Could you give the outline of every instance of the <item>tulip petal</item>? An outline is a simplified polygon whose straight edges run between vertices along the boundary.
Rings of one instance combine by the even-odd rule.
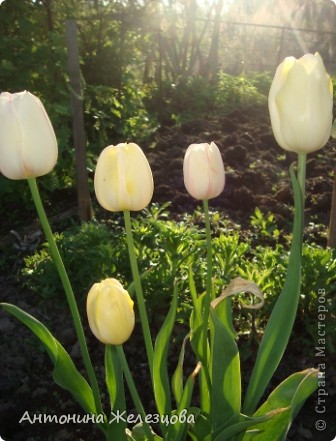
[[[48,116],[40,100],[28,92],[27,95],[17,97],[16,99],[18,102],[16,108],[17,114],[21,124],[21,128],[23,148],[23,154],[24,166],[28,177],[37,177],[48,173],[56,165],[58,151],[56,138]]]
[[[269,108],[273,132],[278,144],[285,149],[290,151],[308,153],[319,149],[325,145],[331,133],[332,123],[332,86],[330,76],[326,73],[321,56],[317,53],[306,55],[297,60],[293,57],[288,57],[278,66],[269,94]]]
[[[2,174],[11,179],[20,179],[24,172],[23,169],[23,164],[21,159],[22,155],[22,136],[19,123],[12,101],[12,95],[6,92],[0,95],[0,170]]]
[[[150,202],[152,198],[154,189],[152,173],[146,157],[141,149],[137,144],[131,143],[121,143],[115,146],[108,146],[102,152],[98,160],[95,173],[94,184],[96,196],[101,206],[107,210],[112,211],[137,211],[146,207]]]
[[[133,306],[134,304],[128,293],[116,279],[108,278],[99,283],[94,284],[89,292],[87,299],[87,313],[90,328],[97,339],[106,344],[111,344],[116,345],[123,344],[130,336],[134,328],[135,320]]]
[[[58,152],[57,142],[54,131],[47,114],[40,100],[36,97],[28,92],[23,92],[12,94],[5,92],[0,95],[0,171],[7,177],[11,179],[23,179],[41,176],[50,172],[55,165],[57,160]]]
[[[197,199],[202,200],[210,199],[218,196],[223,191],[225,183],[225,173],[223,161],[219,150],[217,146],[213,141],[211,144],[204,143],[196,144],[191,144],[188,148],[185,155],[183,167],[184,181],[186,188],[190,195]]]

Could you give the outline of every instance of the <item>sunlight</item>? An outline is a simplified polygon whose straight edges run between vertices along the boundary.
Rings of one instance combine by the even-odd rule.
[[[196,0],[199,7],[200,7],[203,9],[207,9],[213,5],[215,3],[214,0]],[[224,5],[223,10],[224,14],[234,2],[236,0],[224,0]]]

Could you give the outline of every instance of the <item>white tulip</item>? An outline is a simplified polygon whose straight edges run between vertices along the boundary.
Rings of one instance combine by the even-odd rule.
[[[57,161],[58,151],[57,142],[53,128],[43,105],[39,99],[31,93],[26,91],[13,94],[6,92],[0,94],[0,172],[8,178],[15,180],[32,178],[44,175],[50,172],[54,167]]]
[[[196,199],[203,200],[207,200],[219,196],[223,191],[225,183],[225,173],[224,166],[220,151],[215,143],[211,141],[211,144],[205,143],[195,144],[191,144],[188,148],[185,154],[183,167],[184,181],[186,188],[190,195]]]
[[[299,59],[288,57],[278,66],[270,89],[268,101],[272,127],[274,135],[279,145],[286,150],[301,153],[307,153],[315,151],[323,147],[327,142],[330,136],[332,127],[333,87],[330,77],[327,73],[320,55],[307,54]]]

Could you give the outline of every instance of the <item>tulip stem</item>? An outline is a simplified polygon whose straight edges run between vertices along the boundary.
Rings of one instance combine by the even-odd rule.
[[[214,298],[214,293],[212,289],[212,248],[211,229],[208,200],[203,200],[203,204],[205,217],[206,242],[207,250],[207,272],[206,289],[207,295],[212,301]]]
[[[150,427],[146,421],[146,414],[144,409],[139,395],[134,382],[133,377],[130,371],[124,351],[122,345],[116,346],[117,353],[119,357],[120,363],[133,401],[135,406],[141,417],[143,423],[143,427],[149,440],[154,441],[153,433]]]
[[[137,303],[139,311],[142,328],[144,336],[145,344],[149,366],[152,380],[153,378],[153,359],[154,355],[152,339],[145,305],[141,282],[137,260],[135,250],[130,212],[131,211],[124,211],[124,217],[126,236],[131,267],[135,288]]]
[[[83,359],[89,378],[93,393],[97,414],[103,414],[102,408],[100,394],[97,380],[90,358],[78,308],[71,284],[66,271],[60,254],[52,233],[49,222],[44,209],[39,192],[36,180],[35,178],[29,178],[28,182],[39,218],[41,223],[42,228],[47,239],[52,257],[56,266],[64,288],[78,339]]]
[[[298,153],[298,169],[297,174],[298,180],[301,190],[303,203],[303,207],[304,207],[305,195],[305,191],[306,171],[306,164],[307,154],[305,153]]]
[[[207,265],[206,288],[206,296],[204,304],[203,315],[203,322],[202,341],[204,361],[202,362],[206,363],[208,359],[208,334],[209,320],[210,304],[213,299],[212,280],[212,253],[211,232],[211,228],[209,212],[209,204],[207,199],[203,200],[203,204],[205,219],[206,244],[207,254]],[[208,374],[208,370],[202,370],[200,378],[201,385],[200,386],[200,391],[201,401],[204,405],[203,408],[208,402],[208,391],[211,387],[211,382]]]

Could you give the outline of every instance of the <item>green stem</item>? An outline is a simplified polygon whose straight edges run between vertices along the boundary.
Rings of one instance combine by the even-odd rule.
[[[136,408],[141,417],[143,424],[144,429],[149,440],[154,441],[153,434],[150,427],[146,421],[146,414],[144,409],[140,398],[138,393],[131,373],[125,355],[122,345],[118,345],[116,348],[124,375],[133,401]]]
[[[299,184],[301,189],[303,205],[303,209],[304,209],[305,197],[305,191],[306,171],[306,166],[307,154],[305,153],[298,153],[298,167],[297,176]]]
[[[49,222],[44,209],[40,196],[36,180],[35,178],[30,178],[28,182],[40,221],[45,235],[47,239],[52,257],[56,266],[64,288],[70,309],[81,351],[83,359],[89,378],[94,397],[97,414],[103,414],[102,408],[100,394],[98,385],[94,370],[91,362],[81,321],[80,316],[74,294],[60,254],[52,233]]]
[[[277,300],[266,326],[262,340],[259,348],[257,358],[251,376],[247,390],[243,409],[243,413],[249,415],[253,414],[257,405],[280,362],[287,346],[296,316],[299,299],[301,282],[302,248],[305,182],[306,154],[299,154],[298,159],[298,171],[295,175],[293,163],[290,167],[290,173],[294,194],[294,210],[293,237],[289,257],[286,277],[282,291]]]
[[[213,295],[215,294],[212,289],[212,249],[211,232],[211,228],[209,212],[209,207],[208,200],[203,200],[203,204],[205,217],[206,239],[207,255],[207,271],[206,290],[208,297],[212,300],[213,300],[215,296]]]
[[[209,403],[208,392],[211,388],[211,381],[208,372],[208,332],[209,320],[210,304],[213,299],[212,280],[212,254],[211,231],[208,200],[203,200],[203,204],[205,220],[206,243],[207,255],[207,265],[206,288],[206,294],[203,313],[203,333],[202,338],[203,352],[205,359],[202,363],[207,362],[207,368],[201,372],[200,379],[200,392],[202,405],[202,409],[205,410],[205,406]]]
[[[110,399],[111,409],[111,415],[120,413],[122,416],[126,411],[126,404],[124,386],[124,380],[123,371],[117,350],[117,346],[106,344],[105,347],[105,375],[107,387]],[[109,421],[106,437],[106,441],[127,441],[128,438],[126,432],[127,422],[122,419]]]
[[[132,230],[131,217],[129,211],[124,211],[124,217],[126,236],[131,267],[135,288],[137,303],[139,311],[142,328],[144,336],[145,344],[150,371],[152,380],[153,378],[153,345],[149,325],[145,304],[140,277],[136,255]]]

